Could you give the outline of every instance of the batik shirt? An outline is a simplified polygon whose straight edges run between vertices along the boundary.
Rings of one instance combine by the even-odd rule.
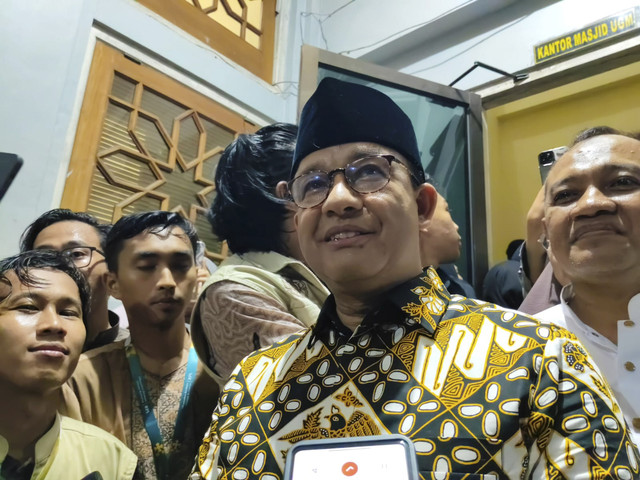
[[[235,370],[224,389],[190,478],[251,479],[272,480],[281,478],[287,452],[296,441],[393,433],[408,436],[414,442],[421,479],[432,478],[430,472],[443,472],[438,478],[494,479],[551,478],[581,479],[610,478],[630,479],[639,477],[639,454],[629,439],[619,408],[596,366],[573,334],[552,325],[544,325],[527,316],[483,302],[449,295],[433,269],[389,291],[378,308],[367,315],[353,333],[339,321],[332,296],[324,305],[315,328],[248,356]]]

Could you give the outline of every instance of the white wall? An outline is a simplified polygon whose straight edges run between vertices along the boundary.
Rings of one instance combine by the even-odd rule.
[[[0,205],[0,257],[16,253],[19,235],[30,222],[46,210],[57,207],[61,197],[96,36],[105,39],[155,67],[174,71],[171,75],[256,122],[295,121],[297,83],[300,48],[289,47],[300,44],[297,26],[297,1],[282,0],[281,7],[286,12],[279,16],[278,36],[284,43],[276,49],[276,85],[270,85],[212,51],[203,44],[132,0],[31,0],[5,0],[0,11],[0,60],[3,72],[0,76],[0,151],[16,153],[24,158],[25,164]]]
[[[443,84],[449,84],[478,60],[511,72],[534,66],[533,46],[537,44],[584,26],[615,13],[640,4],[639,0],[538,0],[534,1],[502,0],[451,0],[444,2],[433,0],[397,0],[392,2],[380,0],[309,0],[302,29],[307,33],[305,40],[318,47],[364,60]],[[457,88],[470,89],[499,77],[497,74],[478,69],[457,84]]]

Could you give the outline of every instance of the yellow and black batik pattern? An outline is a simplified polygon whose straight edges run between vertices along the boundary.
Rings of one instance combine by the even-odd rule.
[[[223,391],[191,478],[280,480],[289,447],[302,440],[398,433],[414,441],[421,477],[459,479],[563,479],[639,478],[639,454],[629,439],[620,410],[599,371],[576,337],[564,330],[484,302],[449,295],[432,269],[391,291],[380,307],[366,317],[354,333],[344,327],[337,319],[331,296],[324,306],[316,328],[248,356],[235,371]]]

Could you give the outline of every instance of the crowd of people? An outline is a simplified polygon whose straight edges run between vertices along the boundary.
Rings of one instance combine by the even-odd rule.
[[[412,122],[387,95],[366,86],[326,77],[304,107],[298,126],[279,123],[239,137],[224,150],[215,173],[216,195],[208,216],[213,231],[233,252],[198,286],[198,237],[193,224],[175,212],[153,211],[122,216],[114,225],[103,225],[87,214],[57,208],[38,217],[21,236],[19,253],[0,262],[0,479],[282,479],[288,450],[301,441],[401,433],[413,442],[420,478],[640,479],[640,410],[637,406],[640,319],[640,136],[600,126],[581,133],[552,169],[527,218],[527,239],[510,244],[505,262],[489,272],[480,298],[455,269],[462,241],[439,186],[424,172]],[[128,324],[109,308],[109,297],[121,300]]]

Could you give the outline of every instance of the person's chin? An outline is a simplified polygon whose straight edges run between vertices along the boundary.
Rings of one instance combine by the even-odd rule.
[[[160,327],[169,328],[178,320],[183,321],[184,315],[183,317],[184,310],[183,305],[176,305],[169,307],[161,305],[155,305],[153,309],[153,324]]]

